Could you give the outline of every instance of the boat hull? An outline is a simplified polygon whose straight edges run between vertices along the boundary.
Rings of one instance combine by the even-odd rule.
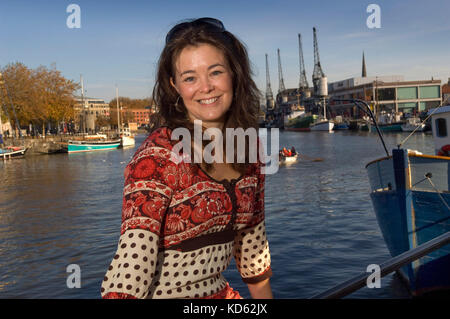
[[[88,152],[101,151],[117,149],[120,145],[121,144],[120,139],[119,141],[98,143],[75,143],[69,142],[67,146],[67,151],[69,154],[72,153]]]
[[[121,139],[121,145],[122,147],[135,146],[135,138],[132,136],[122,136]]]
[[[325,131],[330,132],[333,130],[334,124],[333,122],[327,121],[321,121],[323,122],[318,122],[313,124],[312,123],[310,127],[311,131]]]
[[[16,148],[4,149],[0,149],[0,159],[19,158],[24,157],[28,149],[26,148],[22,148],[18,147]]]
[[[372,191],[370,195],[379,226],[391,255],[395,256],[412,249],[438,236],[450,231],[450,211],[447,206],[450,202],[448,166],[450,158],[414,154],[410,154],[405,150],[394,150],[392,157],[381,159],[368,164],[367,168]],[[420,295],[427,292],[444,289],[450,289],[450,245],[446,245],[403,267],[398,272],[407,282],[412,295]],[[431,172],[432,184],[423,176]]]

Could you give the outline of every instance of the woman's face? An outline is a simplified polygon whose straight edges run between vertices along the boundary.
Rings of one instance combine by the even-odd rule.
[[[188,114],[191,121],[198,120],[202,120],[204,127],[222,127],[224,122],[226,112],[229,110],[233,99],[233,91],[232,76],[230,68],[223,53],[214,46],[207,44],[202,44],[197,46],[189,46],[183,49],[175,62],[175,79],[171,79],[171,84],[177,91],[181,97],[187,109]]]

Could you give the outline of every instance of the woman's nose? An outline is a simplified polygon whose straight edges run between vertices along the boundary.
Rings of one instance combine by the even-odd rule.
[[[207,93],[213,90],[214,88],[214,87],[211,81],[208,77],[204,77],[201,81],[201,85],[200,90],[202,93]]]

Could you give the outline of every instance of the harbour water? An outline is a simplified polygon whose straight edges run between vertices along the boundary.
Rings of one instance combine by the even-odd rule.
[[[0,298],[99,298],[101,281],[115,252],[120,231],[123,177],[123,169],[146,136],[142,135],[136,138],[136,148],[90,153],[35,156],[0,163]],[[271,282],[275,298],[308,298],[366,271],[367,265],[384,263],[390,256],[377,224],[370,199],[368,181],[365,165],[370,161],[386,155],[376,133],[339,131],[334,133],[310,132],[280,132],[280,146],[294,146],[300,153],[323,161],[301,161],[289,166],[281,166],[277,174],[267,176],[265,196],[267,233],[271,250],[273,274]],[[381,278],[381,288],[363,288],[348,298],[411,298],[402,282],[396,274]],[[420,133],[412,136],[404,147],[433,154],[432,136]],[[250,297],[245,284],[241,280],[233,262],[224,274],[232,286],[245,298]],[[68,276],[67,265],[76,264],[81,268],[81,288],[68,288],[66,283]],[[389,151],[406,137],[406,133],[384,134]]]

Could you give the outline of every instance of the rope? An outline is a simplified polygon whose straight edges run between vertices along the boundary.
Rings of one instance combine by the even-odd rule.
[[[401,143],[397,145],[399,149],[412,135],[413,135],[420,126],[417,126],[416,129],[411,132]],[[433,112],[422,121],[421,124],[424,124],[437,110],[443,106],[442,103],[441,105],[434,109]]]

